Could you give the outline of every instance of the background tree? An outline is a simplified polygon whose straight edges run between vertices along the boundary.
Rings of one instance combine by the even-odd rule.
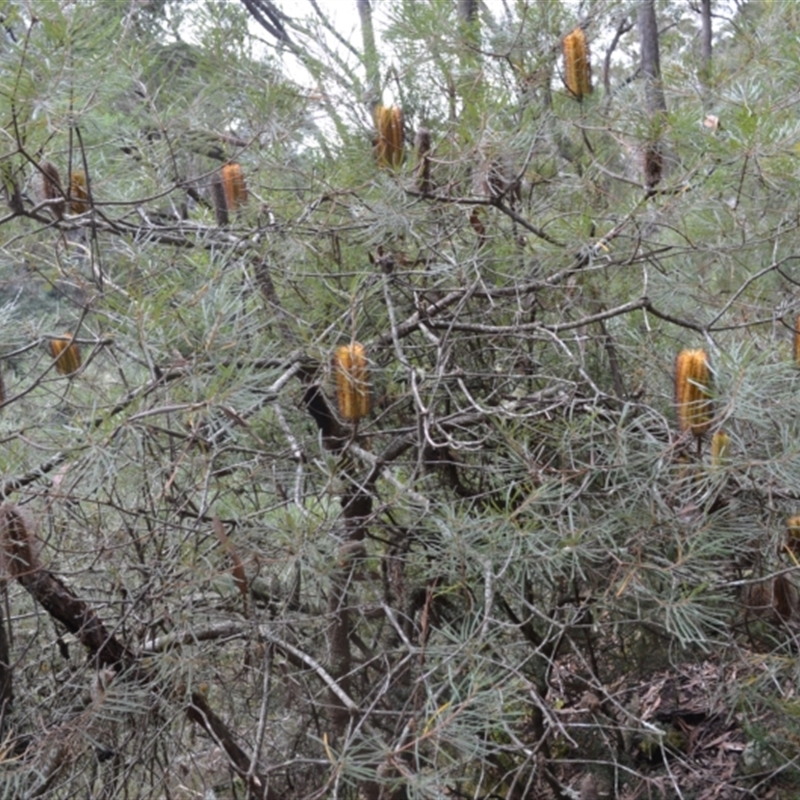
[[[796,792],[799,468],[796,405],[796,190],[798,15],[792,4],[711,4],[708,18],[682,3],[664,2],[632,5],[609,0],[576,17],[575,4],[368,3],[376,38],[350,42],[315,3],[293,9],[275,2],[34,2],[4,4],[0,76],[3,104],[0,318],[3,324],[0,477],[5,639],[0,635],[4,797],[176,797],[794,797]],[[403,106],[402,163],[376,158],[372,101]],[[568,89],[565,37],[582,30],[596,71],[593,93]],[[655,181],[643,167],[654,142],[669,163]],[[713,70],[698,37],[713,20]]]

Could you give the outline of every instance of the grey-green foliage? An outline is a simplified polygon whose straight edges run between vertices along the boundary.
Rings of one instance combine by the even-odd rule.
[[[642,164],[654,131],[636,75],[636,29],[622,35],[610,67],[611,96],[602,91],[601,59],[630,4],[599,2],[579,21],[571,3],[542,2],[481,9],[470,53],[455,24],[455,7],[398,0],[375,5],[382,83],[406,112],[406,159],[396,173],[375,166],[363,62],[337,44],[322,20],[285,19],[291,42],[274,53],[242,6],[231,3],[37,3],[5,3],[7,33],[0,56],[3,175],[23,192],[23,214],[0,214],[0,363],[7,395],[0,412],[0,480],[38,529],[38,556],[140,661],[138,676],[106,676],[15,581],[9,584],[15,694],[2,735],[36,737],[24,760],[2,763],[4,790],[48,796],[240,796],[269,775],[271,797],[522,797],[577,790],[586,759],[624,795],[654,781],[687,798],[711,781],[654,689],[664,680],[691,683],[711,725],[731,720],[732,753],[796,736],[793,649],[800,610],[786,525],[800,499],[793,330],[797,312],[795,12],[791,4],[747,4],[717,25],[711,82],[700,86],[693,37],[699,19],[680,3],[659,4],[667,117],[660,133],[665,176],[648,198]],[[306,406],[314,386],[336,404],[335,349],[357,339],[369,354],[371,416],[330,434]],[[708,350],[716,421],[701,441],[680,432],[673,405],[674,356],[688,347]],[[579,103],[562,88],[559,38],[581,21],[591,41],[596,92]],[[94,210],[60,219],[44,206],[43,159],[57,165],[65,189],[70,170],[88,169]],[[251,198],[223,227],[216,225],[210,186],[223,162],[241,163]],[[68,330],[79,339],[84,367],[70,378],[56,372],[47,342]],[[412,135],[423,125],[431,132],[431,194],[420,193]],[[206,701],[232,736],[213,740],[191,708]],[[776,746],[776,780],[783,789],[796,778],[787,752]],[[713,462],[709,438],[719,429],[731,438],[727,458]],[[299,87],[287,61],[296,57],[311,71],[314,86]],[[256,760],[252,769],[235,760],[234,741]]]

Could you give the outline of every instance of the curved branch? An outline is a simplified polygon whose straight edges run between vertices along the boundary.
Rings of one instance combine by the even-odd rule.
[[[106,627],[91,606],[81,599],[56,576],[42,568],[38,558],[32,525],[15,506],[7,504],[0,506],[0,547],[11,574],[46,611],[74,634],[100,667],[106,667],[131,679],[157,685],[159,680],[157,675],[141,663],[139,657],[118,640]],[[222,720],[215,714],[202,694],[193,692],[186,710],[187,717],[204,728],[224,750],[238,774],[248,781],[252,795],[263,800],[277,800],[277,795],[268,789],[264,778],[256,774],[250,774],[252,760],[236,742],[236,737]],[[162,685],[161,689],[165,696],[169,693]]]
[[[265,30],[282,43],[291,44],[291,41],[283,25],[282,19],[285,17],[279,10],[275,9],[270,0],[242,0],[242,2],[251,15]]]

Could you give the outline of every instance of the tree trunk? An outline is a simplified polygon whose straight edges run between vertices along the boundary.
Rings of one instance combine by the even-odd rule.
[[[357,570],[363,569],[365,550],[366,525],[372,510],[372,496],[360,488],[346,492],[341,496],[342,514],[344,520],[342,540],[337,553],[337,568],[333,574],[329,600],[330,625],[329,630],[329,645],[332,673],[342,691],[349,696],[351,687],[350,676],[351,667],[350,630],[351,622],[349,610],[348,591]],[[331,709],[330,718],[333,731],[337,736],[342,736],[352,714],[335,691],[330,692]]]
[[[650,194],[654,188],[660,181],[663,174],[663,146],[661,140],[661,134],[667,109],[660,70],[658,30],[654,0],[641,0],[638,18],[640,38],[641,70],[645,87],[645,107],[651,121],[651,134],[644,146],[643,159],[644,182]]]
[[[470,62],[474,61],[475,52],[480,46],[480,28],[478,16],[478,0],[458,0],[457,10],[458,16],[458,25],[462,46],[461,59],[463,67],[465,61]]]
[[[456,94],[461,100],[459,113],[453,116],[460,117],[464,131],[474,135],[481,127],[480,116],[477,112],[482,103],[483,82],[481,70],[480,47],[481,43],[480,24],[478,16],[478,0],[458,0],[457,8],[459,44],[459,68],[456,80]]]
[[[372,112],[381,101],[380,72],[378,54],[376,45],[370,0],[357,0],[357,5],[360,21],[363,45],[363,57],[366,73],[367,87],[365,101]]]
[[[652,117],[667,110],[661,77],[660,67],[658,29],[655,11],[654,0],[641,0],[639,11],[640,51],[641,55],[641,70],[645,83],[645,99],[647,111]]]
[[[477,0],[458,0],[458,15],[460,23],[472,23],[477,19],[478,4]]]
[[[701,56],[700,79],[705,89],[707,89],[711,77],[712,55],[712,30],[711,7],[711,0],[701,0],[700,12],[701,16]]]

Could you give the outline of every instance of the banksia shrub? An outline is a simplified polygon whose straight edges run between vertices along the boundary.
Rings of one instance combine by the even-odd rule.
[[[592,93],[591,73],[588,47],[584,31],[579,27],[564,37],[563,46],[565,82],[570,93],[578,99]]]
[[[56,361],[56,368],[60,375],[68,376],[78,371],[81,365],[81,360],[79,348],[76,344],[71,341],[73,337],[69,334],[65,334],[64,336],[50,341],[50,350],[51,354]]]
[[[89,210],[88,195],[85,172],[78,170],[71,174],[70,179],[70,198],[69,209],[71,214],[82,214]]]
[[[232,212],[245,205],[248,198],[246,183],[241,165],[237,163],[231,163],[222,167],[221,174],[227,209],[228,211]]]
[[[342,418],[352,421],[357,421],[369,414],[370,406],[370,397],[369,376],[365,351],[363,346],[359,342],[337,348],[334,358],[334,367],[336,379],[338,408]]]
[[[403,156],[403,119],[402,110],[396,106],[386,106],[378,105],[375,110],[375,120],[377,132],[376,147],[376,153],[379,166],[384,167],[397,167],[401,164]]]
[[[690,431],[697,437],[702,436],[711,424],[713,407],[710,397],[711,378],[707,353],[702,349],[687,349],[680,352],[676,360],[675,389],[675,398],[679,424],[681,431]]]
[[[64,211],[64,203],[59,171],[53,163],[46,161],[42,161],[39,166],[41,171],[42,183],[42,195],[44,200],[59,200],[49,205],[56,219],[62,219]]]

